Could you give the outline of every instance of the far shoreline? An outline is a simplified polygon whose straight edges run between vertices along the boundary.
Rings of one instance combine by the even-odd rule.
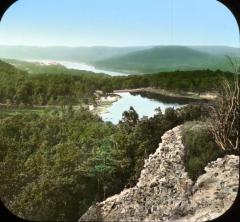
[[[125,93],[123,92],[142,94],[146,94],[144,95],[151,94],[156,96],[158,95],[166,98],[173,99],[185,99],[194,102],[202,101],[204,102],[208,102],[213,100],[217,98],[217,94],[215,93],[209,92],[201,93],[199,94],[194,92],[190,92],[178,93],[161,89],[157,88],[148,87],[144,88],[127,89],[115,90],[114,89],[113,93]]]

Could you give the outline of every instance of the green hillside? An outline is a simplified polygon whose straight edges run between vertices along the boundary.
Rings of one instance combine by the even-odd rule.
[[[22,46],[0,46],[0,58],[24,60],[45,60],[68,61],[90,64],[102,69],[114,71],[126,72],[134,74],[164,72],[174,71],[179,70],[179,71],[198,70],[209,69],[213,71],[219,69],[223,71],[232,71],[229,63],[226,57],[226,55],[233,57],[240,57],[240,53],[239,48],[228,47],[224,46],[151,46],[117,47],[107,47],[103,46],[87,47],[66,47],[62,46],[50,47]]]
[[[207,53],[214,55],[220,55],[225,56],[227,55],[233,57],[238,57],[240,56],[240,52],[239,48],[237,48],[226,46],[191,46],[192,49],[197,50],[202,52]]]
[[[0,84],[4,84],[2,83],[8,80],[13,82],[10,83],[13,84],[14,84],[18,78],[19,79],[25,77],[26,73],[23,71],[14,67],[14,66],[0,60]]]
[[[124,112],[122,120],[116,125],[102,121],[102,119],[88,110],[87,105],[96,103],[95,91],[100,90],[111,93],[113,89],[120,89],[142,87],[150,87],[182,91],[194,90],[199,93],[205,91],[214,90],[214,85],[219,86],[221,78],[225,76],[231,78],[231,73],[214,72],[207,70],[166,73],[112,77],[106,75],[92,74],[81,71],[64,69],[59,74],[57,66],[55,75],[52,67],[50,72],[32,75],[0,61],[0,148],[0,178],[1,182],[0,193],[2,199],[8,209],[21,217],[33,221],[76,221],[93,204],[118,193],[125,188],[136,184],[143,168],[146,157],[155,152],[164,133],[176,126],[193,120],[198,121],[207,118],[205,105],[193,104],[178,109],[168,108],[163,114],[160,109],[152,118],[139,118],[137,112],[132,108]],[[184,145],[190,149],[186,161],[186,168],[193,180],[203,171],[205,164],[213,158],[221,157],[219,150],[205,131],[200,132],[191,130],[193,125],[189,125],[184,136]],[[72,105],[78,106],[76,111]],[[205,154],[210,152],[211,156]],[[192,151],[197,147],[196,152]]]
[[[62,70],[58,67],[51,67],[45,66],[42,73],[33,75],[30,74],[4,62],[0,61],[0,104],[8,104],[16,106],[21,105],[31,106],[34,105],[60,105],[64,103],[73,104],[71,103],[77,104],[81,103],[84,99],[91,100],[94,96],[94,92],[101,87],[103,80],[108,79],[108,76],[81,71],[68,70],[63,67]]]
[[[136,52],[130,53],[128,55],[120,56],[114,58],[102,60],[95,63],[95,67],[101,68],[122,71],[126,71],[134,73],[147,73],[173,71],[180,70],[195,70],[208,69],[215,70],[220,69],[226,71],[230,71],[231,67],[224,55],[219,52],[219,53],[212,54],[204,52],[198,49],[194,49],[190,47],[180,46],[161,46]],[[207,49],[204,50],[207,51]]]

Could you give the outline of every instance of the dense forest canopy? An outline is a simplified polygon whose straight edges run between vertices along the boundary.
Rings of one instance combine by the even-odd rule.
[[[49,66],[38,68],[34,65],[27,64],[27,68],[20,69],[0,60],[0,114],[3,106],[8,115],[0,115],[0,176],[1,182],[0,193],[1,199],[8,208],[15,214],[26,219],[42,221],[75,221],[94,203],[119,192],[125,187],[130,187],[135,185],[144,164],[144,159],[156,150],[163,134],[174,127],[185,122],[204,119],[207,112],[206,104],[192,104],[176,110],[172,108],[166,109],[164,115],[160,108],[153,117],[140,119],[133,107],[123,113],[121,121],[116,125],[106,122],[83,106],[76,111],[70,105],[77,104],[88,104],[95,101],[95,90],[101,90],[106,93],[111,92],[115,89],[146,87],[160,88],[172,91],[184,91],[203,92],[216,91],[218,85],[223,77],[233,79],[232,74],[219,71],[214,72],[209,70],[162,73],[121,77],[111,77],[107,75],[74,70],[69,70],[62,66]],[[189,135],[185,137],[186,146],[190,148],[186,158],[186,165],[193,179],[197,178],[203,171],[204,165],[213,158],[221,156],[224,152],[219,152],[217,146],[205,131],[201,133],[201,137],[194,131],[186,129]],[[31,107],[38,105],[52,105],[61,106],[61,109],[46,109],[44,113],[31,112]],[[30,107],[30,112],[25,112],[21,114],[11,115],[9,110],[12,106],[17,107],[21,106]],[[211,146],[210,156],[199,155],[200,150],[206,150]],[[198,152],[194,152],[193,147],[198,144]]]
[[[188,120],[196,120],[200,119],[202,107],[196,105],[177,111],[171,108],[167,109],[164,116],[160,110],[153,118],[140,120],[133,108],[123,114],[123,119],[119,125],[114,125],[110,123],[105,123],[98,117],[92,114],[88,110],[82,109],[78,111],[67,109],[62,112],[41,115],[31,114],[16,115],[0,119],[0,176],[2,184],[0,190],[0,194],[4,203],[13,213],[26,219],[42,221],[48,220],[57,221],[67,220],[75,221],[96,201],[100,201],[107,197],[119,192],[126,186],[133,186],[136,182],[144,163],[144,159],[156,149],[164,132]]]
[[[230,80],[234,77],[231,73],[223,72],[219,70],[215,71],[206,70],[194,71],[181,71],[151,74],[141,75],[134,75],[123,77],[112,77],[102,74],[95,74],[90,72],[75,70],[69,70],[62,66],[41,66],[40,70],[38,65],[26,63],[28,67],[22,71],[4,62],[0,62],[0,76],[1,80],[0,85],[0,103],[6,104],[7,103],[14,104],[35,105],[78,104],[83,101],[94,100],[94,92],[97,90],[101,90],[105,92],[112,92],[113,90],[138,88],[147,87],[159,88],[177,92],[186,91],[201,93],[202,92],[216,91],[217,88],[223,77]],[[26,71],[29,70],[30,74]]]

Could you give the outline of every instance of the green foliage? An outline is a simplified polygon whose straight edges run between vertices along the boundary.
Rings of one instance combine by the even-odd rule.
[[[109,77],[104,75],[95,75],[91,73],[82,71],[67,70],[66,68],[62,67],[60,72],[58,67],[53,67],[43,66],[44,73],[40,74],[30,75],[27,73],[19,70],[8,64],[1,62],[0,65],[0,103],[4,104],[9,103],[12,105],[59,105],[63,104],[66,105],[83,103],[86,98],[89,100],[94,99],[94,92],[98,89],[103,89],[106,91],[111,91],[111,87],[103,83],[104,80],[106,83]]]
[[[119,89],[134,88],[149,87],[178,92],[194,91],[198,93],[211,91],[216,91],[223,77],[224,77],[231,81],[233,76],[231,73],[224,73],[220,71],[213,72],[209,70],[201,71],[189,71],[166,73],[161,73],[138,76],[112,77],[101,74],[94,74],[89,72],[74,70],[69,70],[63,67],[53,66],[41,66],[42,73],[31,75],[26,72],[21,71],[6,63],[0,61],[0,103],[12,105],[26,105],[30,106],[35,105],[70,105],[94,101],[95,97],[94,92],[97,90],[101,90],[106,93],[112,92],[114,90]],[[32,64],[31,66],[35,67],[36,65]]]
[[[133,107],[131,106],[129,110],[130,111],[124,111],[122,115],[122,120],[120,122],[122,128],[125,128],[126,131],[132,130],[130,129],[135,126],[139,120],[139,117],[137,113]]]
[[[155,117],[139,119],[138,115],[133,108],[123,113],[123,120],[117,125],[103,122],[99,117],[82,108],[78,111],[73,111],[72,104],[87,103],[94,99],[94,93],[97,89],[106,92],[116,89],[143,87],[157,87],[181,90],[187,90],[191,88],[200,91],[213,89],[219,78],[224,73],[207,71],[166,73],[140,76],[118,77],[112,77],[61,68],[61,72],[56,74],[52,67],[46,73],[31,75],[0,61],[0,103],[5,104],[6,108],[0,116],[0,195],[7,207],[19,216],[31,220],[46,221],[76,221],[88,208],[91,204],[119,192],[126,186],[132,186],[136,183],[144,163],[144,159],[154,152],[161,140],[161,136],[168,130],[187,121],[199,120],[204,114],[204,105],[192,105],[176,110],[170,108],[166,110],[164,115],[159,108]],[[210,143],[206,134],[190,129],[185,139],[188,149],[187,158],[189,171],[193,170],[193,177],[200,173],[203,166],[208,162],[210,157],[215,158],[214,144]],[[37,109],[33,112],[26,112],[26,105],[45,105],[49,104],[62,106],[62,111],[52,110],[44,112]],[[19,114],[11,115],[10,110],[13,104],[19,108],[21,104],[25,106],[23,110],[19,110]],[[199,87],[188,85],[195,79],[201,83]]]
[[[112,84],[114,89],[139,88],[144,87],[148,87],[164,89],[168,91],[179,92],[195,92],[197,93],[217,91],[219,85],[222,81],[223,77],[227,79],[231,82],[233,79],[233,73],[223,72],[219,70],[215,71],[205,70],[198,70],[194,71],[188,71],[164,72],[160,73],[134,76],[135,75],[124,77],[112,77]]]
[[[185,163],[186,169],[191,179],[195,181],[198,177],[204,173],[204,167],[210,162],[215,160],[219,157],[221,157],[225,154],[224,151],[220,150],[219,148],[211,137],[207,129],[206,125],[202,122],[189,122],[184,125],[184,131],[183,140],[186,152],[185,155]]]
[[[8,208],[17,215],[27,219],[42,221],[46,220],[57,221],[67,220],[75,222],[95,201],[99,201],[119,192],[126,186],[132,186],[136,183],[144,163],[144,159],[157,148],[164,132],[183,122],[183,116],[188,112],[194,112],[194,107],[186,111],[170,109],[163,115],[160,109],[155,116],[149,119],[139,119],[132,108],[128,113],[133,114],[133,118],[128,118],[119,125],[114,125],[102,122],[100,118],[83,109],[75,112],[68,106],[60,116],[60,112],[41,114],[21,114],[7,117],[0,119],[0,177],[1,181],[0,196]]]
[[[97,117],[93,116],[87,111],[82,110],[70,117],[67,114],[62,117],[56,116],[20,115],[6,118],[1,120],[0,129],[0,148],[1,146],[0,175],[1,181],[3,185],[0,189],[0,194],[3,200],[10,209],[19,216],[29,219],[40,220],[76,220],[87,208],[91,204],[95,197],[94,188],[96,185],[94,178],[85,176],[78,172],[78,168],[86,159],[91,157],[93,150],[101,146],[101,139],[114,132],[111,127],[107,127]],[[78,209],[80,205],[82,209]]]

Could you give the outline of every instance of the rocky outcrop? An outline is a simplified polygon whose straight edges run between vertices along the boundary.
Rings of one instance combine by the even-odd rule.
[[[191,203],[187,206],[189,215],[177,221],[179,222],[189,222],[206,221],[214,219],[220,216],[226,212],[231,206],[236,198],[239,187],[239,157],[232,155],[228,155],[223,158],[220,158],[213,162],[209,163],[205,169],[206,173],[199,177],[192,189],[192,194],[189,199]]]
[[[181,136],[182,126],[179,126],[163,134],[162,142],[154,154],[150,155],[145,164],[138,182],[136,186],[132,188],[123,190],[120,194],[111,197],[104,201],[93,206],[83,215],[79,221],[173,221],[201,221],[218,217],[226,211],[232,204],[236,197],[238,188],[238,158],[235,156],[228,156],[211,163],[205,168],[206,173],[200,177],[194,185],[185,170],[183,159],[184,159],[184,149]]]

